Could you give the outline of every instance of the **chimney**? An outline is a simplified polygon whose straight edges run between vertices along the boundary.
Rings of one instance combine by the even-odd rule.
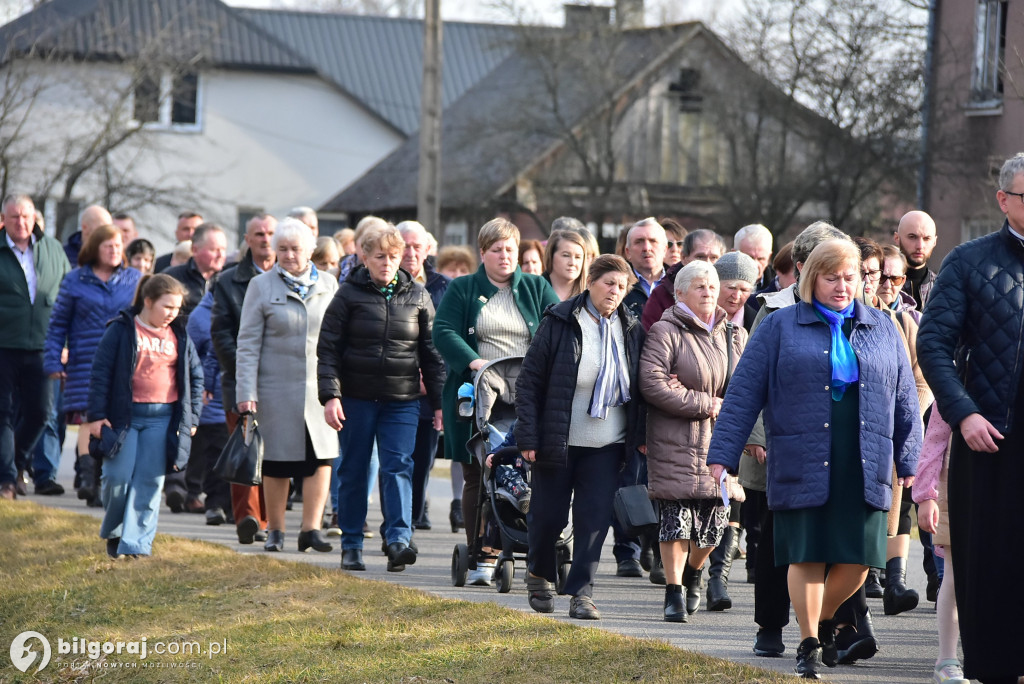
[[[571,4],[567,3],[563,5],[565,18],[565,29],[575,33],[594,33],[606,28],[610,25],[612,7],[586,4]]]
[[[618,29],[622,30],[643,28],[645,24],[644,17],[645,10],[644,5],[644,0],[615,0],[615,22]]]

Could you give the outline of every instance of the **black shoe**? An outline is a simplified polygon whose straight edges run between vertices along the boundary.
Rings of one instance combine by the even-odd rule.
[[[421,517],[413,522],[413,528],[417,530],[432,530],[432,525],[430,520],[426,513]]]
[[[89,498],[86,503],[87,507],[94,508],[102,508],[103,504],[99,496],[94,496],[96,497]]]
[[[879,571],[874,568],[870,568],[864,585],[866,596],[869,598],[883,598],[884,591],[879,579]]]
[[[166,504],[173,513],[182,513],[185,509],[185,496],[183,492],[174,490],[166,493]]]
[[[835,643],[837,651],[837,662],[844,665],[851,664],[859,660],[869,659],[878,652],[878,646],[872,634],[860,634],[853,625],[846,625],[839,630],[835,637]]]
[[[937,573],[928,574],[926,589],[926,599],[933,603],[937,602],[938,595],[942,580]]]
[[[753,649],[756,656],[763,657],[780,657],[785,653],[785,648],[782,637],[782,628],[760,628],[757,632]]]
[[[822,650],[817,639],[813,637],[808,637],[802,641],[798,647],[796,659],[796,674],[802,678],[811,679],[821,679],[819,672],[823,667],[821,656]]]
[[[883,607],[885,615],[895,615],[915,609],[919,602],[919,596],[916,591],[906,587],[906,559],[898,557],[889,560],[886,564],[886,581],[883,596]]]
[[[541,577],[537,577],[527,574],[526,581],[526,585],[528,593],[528,603],[533,610],[540,613],[552,613],[554,610],[554,597],[552,592],[553,588],[552,584],[547,580]]]
[[[118,549],[120,541],[119,536],[114,538],[110,538],[106,540],[106,552],[109,557],[114,560],[120,559],[123,555],[118,553]]]
[[[205,506],[202,500],[195,496],[189,496],[185,503],[185,511],[190,513],[201,514],[205,512]]]
[[[657,585],[666,585],[666,576],[663,564],[660,558],[656,557],[654,561],[654,564],[650,572],[649,577],[650,582]]]
[[[17,474],[17,478],[15,482],[16,493],[20,496],[27,496],[28,493],[27,486],[29,479],[27,471],[19,470]]]
[[[333,550],[333,546],[325,539],[321,530],[315,529],[314,530],[300,531],[298,538],[298,552],[305,552],[310,548],[320,552],[329,552]]]
[[[821,650],[821,660],[824,665],[831,668],[838,664],[838,655],[835,640],[836,624],[834,619],[820,621],[818,625],[818,639]]]
[[[415,563],[417,558],[417,554],[415,550],[405,543],[399,542],[393,542],[387,546],[388,563],[387,566],[387,571],[392,572],[399,572],[403,571],[407,565],[411,565]]]
[[[643,576],[643,572],[641,564],[639,560],[630,558],[618,562],[617,567],[616,576],[621,577],[638,578]]]
[[[754,567],[749,567],[746,571],[746,584],[756,584],[756,571]]]
[[[686,610],[691,615],[697,612],[699,609],[701,598],[701,584],[703,568],[694,568],[687,563],[685,563],[682,581],[682,585],[685,589],[686,597]]]
[[[649,572],[653,569],[655,562],[655,553],[653,547],[645,543],[642,546],[639,560],[641,567],[645,572]]]
[[[217,526],[224,524],[227,520],[226,514],[224,512],[221,508],[213,508],[205,512],[206,525]]]
[[[667,622],[684,623],[688,621],[688,616],[684,602],[681,585],[666,585],[666,589],[664,605],[664,620]]]
[[[253,538],[255,542],[265,542],[268,538],[268,530],[264,529],[261,529],[255,533]]]
[[[98,490],[96,484],[99,478],[97,476],[100,469],[100,465],[90,454],[81,454],[77,456],[76,464],[77,478],[77,499],[89,501],[98,497]]]
[[[600,614],[590,596],[580,596],[573,596],[570,601],[569,617],[582,620],[600,620]]]
[[[285,538],[283,530],[270,530],[264,546],[265,551],[272,552],[280,552],[284,550]]]
[[[34,489],[35,495],[56,496],[63,495],[65,491],[64,487],[52,479],[39,484],[35,485]]]
[[[460,529],[464,529],[465,525],[463,515],[461,499],[453,499],[450,506],[449,520],[452,532],[457,533]]]
[[[354,548],[342,549],[342,554],[341,569],[351,571],[365,571],[366,567],[362,558],[362,549]]]
[[[239,543],[248,545],[254,543],[257,534],[260,530],[258,521],[256,517],[250,515],[245,517],[238,523],[236,527]]]

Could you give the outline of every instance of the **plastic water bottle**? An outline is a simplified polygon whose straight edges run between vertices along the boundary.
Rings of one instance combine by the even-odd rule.
[[[474,388],[472,383],[466,382],[459,387],[457,395],[458,397],[457,404],[459,416],[464,419],[471,419],[473,415],[474,405]]]

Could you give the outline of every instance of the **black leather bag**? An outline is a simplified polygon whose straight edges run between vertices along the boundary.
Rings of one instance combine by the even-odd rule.
[[[658,525],[658,516],[649,497],[646,485],[640,484],[619,487],[614,497],[614,513],[618,522],[628,537],[636,537],[649,532]]]
[[[241,415],[238,423],[224,446],[213,467],[214,473],[228,482],[241,485],[254,486],[262,483],[263,442],[258,430],[255,414],[248,412]]]

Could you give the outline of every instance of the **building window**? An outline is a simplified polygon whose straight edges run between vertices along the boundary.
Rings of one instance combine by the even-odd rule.
[[[250,207],[237,207],[237,227],[238,245],[242,244],[247,231],[247,226],[250,220],[256,216],[265,213],[262,208]]]
[[[976,10],[975,43],[974,60],[972,74],[971,107],[982,108],[1000,106],[1003,96],[1003,83],[1001,74],[1004,63],[1007,9],[1007,2],[1003,0],[978,0]]]
[[[138,124],[153,128],[170,128],[178,130],[198,130],[200,126],[200,98],[199,75],[195,72],[173,72],[166,70],[160,73],[148,73],[141,76],[135,86],[133,94],[133,118]]]

